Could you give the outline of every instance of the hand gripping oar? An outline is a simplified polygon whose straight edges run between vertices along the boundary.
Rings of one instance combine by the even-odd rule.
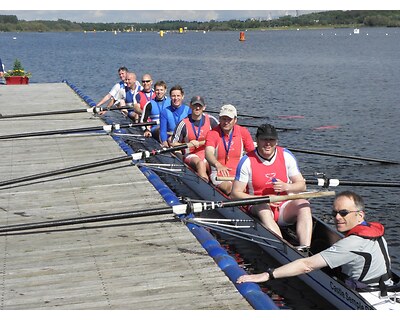
[[[4,115],[0,114],[0,120],[3,119],[19,118],[28,117],[42,116],[53,115],[67,114],[80,113],[85,113],[85,112],[97,114],[103,111],[121,110],[122,109],[129,111],[134,110],[133,108],[113,107],[108,108],[106,107],[91,107],[93,108],[81,109],[70,109],[66,110],[50,111],[46,112],[30,113],[20,114],[8,115]]]
[[[33,223],[4,226],[0,227],[0,233],[20,231],[62,226],[78,224],[100,222],[148,216],[151,216],[168,214],[183,215],[181,214],[197,213],[218,208],[240,206],[253,204],[278,202],[286,200],[315,198],[335,195],[334,191],[322,191],[320,192],[309,192],[291,195],[275,196],[269,196],[245,199],[241,200],[219,201],[207,201],[199,203],[191,203],[176,205],[171,207],[131,211],[109,214],[97,215],[49,221]]]
[[[0,187],[7,186],[23,182],[26,182],[67,173],[108,165],[126,161],[136,161],[160,154],[177,151],[188,147],[185,144],[174,147],[165,149],[138,152],[131,155],[124,156],[103,160],[70,167],[37,174],[22,177],[4,181],[0,181]]]
[[[330,153],[321,151],[309,150],[295,148],[289,147],[285,147],[291,151],[296,152],[309,154],[313,154],[325,156],[329,156],[341,158],[345,158],[350,159],[367,161],[383,163],[384,164],[400,164],[400,162],[388,160],[379,159],[363,157],[347,155],[334,153]]]
[[[120,124],[106,125],[102,126],[90,127],[79,128],[69,129],[65,129],[46,131],[35,132],[6,135],[0,136],[0,140],[12,139],[21,138],[41,136],[45,136],[61,134],[68,134],[94,131],[103,130],[108,133],[112,132],[112,131],[121,129],[126,128],[141,126],[150,126],[158,124],[155,120],[151,122],[139,123],[132,123],[124,125]]]

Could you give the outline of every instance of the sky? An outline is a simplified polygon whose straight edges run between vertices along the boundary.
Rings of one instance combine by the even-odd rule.
[[[400,10],[400,0],[385,0],[379,2],[375,0],[338,0],[334,1],[298,0],[199,0],[162,0],[138,1],[132,0],[128,1],[82,0],[55,1],[43,0],[19,0],[17,1],[3,1],[1,6],[0,15],[9,14],[15,15],[22,20],[52,20],[63,19],[78,22],[155,22],[166,20],[203,21],[257,18],[277,18],[286,14],[296,16],[296,11],[300,14],[316,11],[335,10]]]

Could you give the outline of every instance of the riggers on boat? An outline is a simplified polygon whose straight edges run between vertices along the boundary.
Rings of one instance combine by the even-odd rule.
[[[257,243],[267,254],[283,265],[306,255],[296,247],[298,245],[293,228],[283,229],[283,239],[271,231],[262,226],[259,221],[246,213],[242,207],[222,207],[214,206],[216,211],[231,223],[225,226],[220,223],[213,225],[200,219],[190,218],[182,218],[185,222],[206,226],[215,230]],[[392,278],[396,285],[392,288],[387,288],[387,294],[378,290],[371,292],[359,292],[348,287],[338,276],[335,270],[327,268],[297,276],[308,286],[338,309],[345,310],[372,310],[376,309],[383,310],[400,310],[400,299],[399,276],[394,273]],[[149,163],[142,163],[141,165],[160,173],[161,179],[173,188],[178,183],[183,190],[187,188],[197,195],[197,199],[210,200],[221,203],[229,199],[216,188],[201,178],[173,154],[159,154],[145,160]],[[308,254],[315,254],[329,247],[343,236],[330,226],[313,215],[313,228],[312,241]],[[160,149],[159,143],[152,138],[140,139],[127,135],[122,138],[134,151]],[[141,129],[129,128],[129,132],[137,136]],[[169,172],[164,165],[167,165],[174,170]],[[192,202],[201,202],[202,200],[186,199]],[[121,117],[117,116],[116,122],[122,121]],[[185,199],[185,193],[178,195]]]

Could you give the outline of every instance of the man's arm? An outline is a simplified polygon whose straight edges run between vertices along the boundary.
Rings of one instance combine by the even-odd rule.
[[[140,95],[138,92],[135,96],[135,97],[134,101],[133,106],[135,113],[138,113],[136,114],[141,115],[143,112],[140,106]]]
[[[310,257],[303,258],[293,261],[274,270],[273,273],[274,278],[280,278],[296,276],[320,269],[328,265],[319,253]],[[269,273],[265,272],[260,274],[244,275],[239,277],[236,282],[238,283],[249,282],[264,282],[270,279]]]
[[[230,195],[232,199],[242,199],[251,198],[255,196],[249,195],[249,194],[245,192],[247,184],[246,182],[238,181],[239,180],[234,180],[231,193]]]
[[[112,98],[110,97],[112,97],[110,93],[109,93],[103,97],[96,105],[97,107],[100,106],[106,102]]]
[[[168,119],[166,110],[165,110],[161,113],[160,118],[160,131],[159,135],[160,137],[160,141],[162,145],[167,147],[168,145],[167,138],[168,140],[167,127]]]

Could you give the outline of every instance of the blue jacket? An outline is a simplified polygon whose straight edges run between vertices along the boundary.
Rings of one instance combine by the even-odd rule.
[[[163,110],[160,116],[160,141],[162,142],[167,141],[168,137],[168,132],[174,132],[177,125],[181,120],[185,118],[190,114],[191,114],[191,110],[189,106],[182,104],[178,109],[170,105]]]

